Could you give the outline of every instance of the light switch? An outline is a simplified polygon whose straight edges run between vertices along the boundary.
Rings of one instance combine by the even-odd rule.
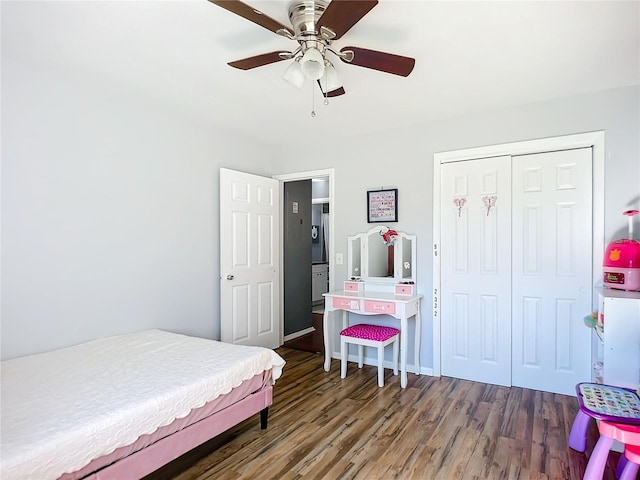
[[[336,253],[336,264],[338,265],[342,265],[343,263],[343,254],[341,253]]]

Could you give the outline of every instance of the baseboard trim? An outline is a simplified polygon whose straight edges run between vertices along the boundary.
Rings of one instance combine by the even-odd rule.
[[[311,333],[315,331],[315,327],[310,327],[303,330],[284,336],[284,342],[289,341],[307,334]]]
[[[419,375],[432,376],[436,376],[432,367],[421,367]],[[363,364],[370,366],[377,366],[377,359],[365,356],[363,359]],[[416,373],[416,369],[415,365],[407,363],[407,373]],[[350,354],[347,361],[357,363],[358,361],[358,354]],[[340,352],[334,352],[331,358],[340,361]],[[385,368],[393,368],[392,362],[385,360],[384,365]]]

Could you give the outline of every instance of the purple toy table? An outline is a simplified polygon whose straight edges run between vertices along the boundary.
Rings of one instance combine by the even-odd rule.
[[[640,425],[640,399],[636,393],[629,389],[592,383],[578,383],[576,388],[579,410],[574,421],[569,438],[569,446],[575,450],[582,452],[586,450],[587,433],[590,420],[594,418],[613,422]]]

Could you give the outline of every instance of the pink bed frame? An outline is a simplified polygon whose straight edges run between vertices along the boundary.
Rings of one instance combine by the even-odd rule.
[[[137,480],[151,473],[187,452],[256,414],[260,413],[261,428],[266,430],[267,424],[268,408],[272,403],[273,389],[270,383],[270,372],[265,372],[269,377],[260,390],[247,394],[242,392],[242,385],[222,398],[222,405],[218,402],[217,410],[211,414],[207,413],[207,405],[195,410],[187,417],[175,421],[171,424],[161,428],[145,439],[141,437],[138,442],[126,447],[122,447],[109,454],[94,460],[81,470],[61,476],[59,480],[83,479],[88,480]],[[175,430],[180,429],[167,435],[166,432]],[[242,384],[248,386],[248,380]],[[243,397],[239,400],[238,395]]]

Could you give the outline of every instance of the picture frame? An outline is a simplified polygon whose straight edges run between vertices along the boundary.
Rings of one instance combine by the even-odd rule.
[[[367,191],[367,223],[381,223],[398,222],[398,189],[382,189],[378,190]]]

